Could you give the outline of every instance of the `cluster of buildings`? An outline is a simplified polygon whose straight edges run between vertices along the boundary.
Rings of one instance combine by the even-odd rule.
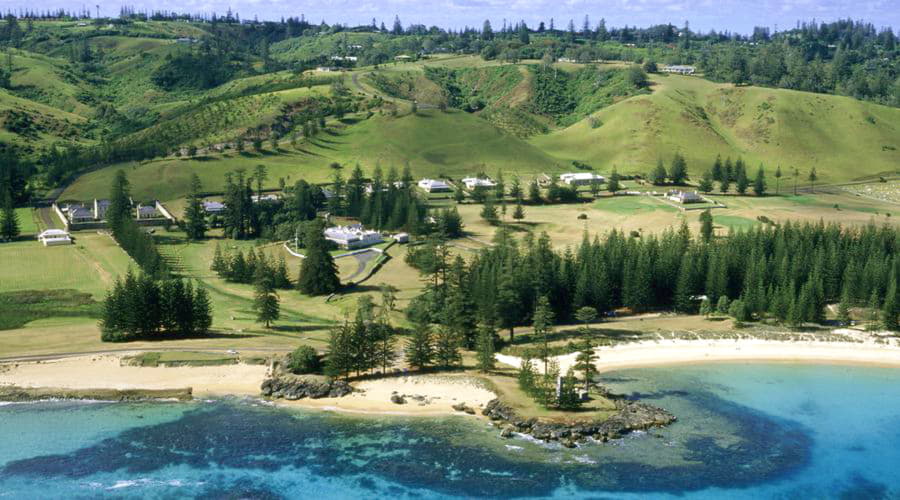
[[[71,203],[64,205],[58,207],[63,217],[66,224],[81,224],[97,222],[102,222],[106,220],[106,216],[111,204],[110,200],[102,199],[94,199],[92,203]],[[158,200],[151,204],[135,203],[132,201],[135,219],[142,220],[149,219],[172,218]]]

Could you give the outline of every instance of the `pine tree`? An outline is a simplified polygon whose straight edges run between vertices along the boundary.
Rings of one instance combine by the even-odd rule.
[[[704,172],[698,185],[698,190],[704,193],[710,193],[714,189],[713,180],[713,174],[710,169]]]
[[[18,218],[13,205],[12,196],[8,189],[4,192],[3,201],[2,213],[0,213],[0,238],[11,241],[18,237],[20,233],[19,223]]]
[[[230,270],[230,263],[225,258],[221,250],[220,244],[217,241],[214,251],[214,255],[211,264],[210,269],[215,272],[221,277],[227,277]]]
[[[487,372],[494,369],[495,365],[495,344],[494,340],[496,333],[493,327],[488,324],[484,324],[478,330],[476,341],[476,357],[478,369],[483,372]]]
[[[580,346],[576,360],[575,369],[580,372],[581,372],[584,380],[584,390],[588,392],[590,384],[591,376],[597,373],[596,363],[598,358],[596,352],[587,339],[585,339]]]
[[[284,256],[280,254],[277,265],[270,271],[272,272],[273,286],[277,289],[290,289],[292,285],[290,280],[286,263]]]
[[[309,225],[304,238],[307,254],[301,265],[297,286],[300,291],[307,295],[323,295],[334,293],[340,286],[337,269],[332,256],[329,252],[321,224],[317,222]]]
[[[678,185],[683,185],[687,179],[687,167],[685,159],[680,153],[676,153],[672,161],[669,176],[668,176],[673,184]]]
[[[766,191],[766,185],[764,169],[761,165],[754,181],[753,189],[754,193],[758,196],[763,196]]]
[[[879,325],[879,313],[881,301],[879,299],[878,290],[873,290],[870,296],[868,304],[869,315],[868,319],[867,330],[874,331],[878,329]]]
[[[850,309],[851,303],[850,305],[849,287],[845,286],[841,295],[841,299],[838,305],[837,318],[838,323],[845,327],[851,323]]]
[[[540,189],[537,180],[533,180],[529,185],[529,194],[528,199],[531,204],[539,204],[543,202]]]
[[[192,176],[190,192],[187,199],[187,206],[185,210],[185,229],[188,239],[193,240],[200,240],[205,236],[206,226],[205,215],[202,207],[200,195],[201,185],[199,177],[195,172]]]
[[[461,362],[461,358],[459,350],[461,340],[457,334],[451,328],[444,326],[438,326],[434,341],[434,358],[437,365],[443,368],[448,368],[457,365]]]
[[[544,371],[547,372],[548,364],[550,356],[549,347],[549,335],[552,334],[552,326],[554,318],[554,314],[550,306],[549,300],[546,295],[538,298],[535,308],[533,318],[533,327],[534,337],[541,343],[540,352],[540,358],[544,363]]]
[[[730,305],[729,299],[726,295],[722,295],[718,300],[716,308],[716,312],[719,314],[724,315],[728,314]]]
[[[621,190],[621,183],[620,176],[618,173],[616,168],[614,167],[611,175],[608,182],[607,186],[607,190],[614,194],[620,190]]]
[[[513,219],[520,222],[525,219],[525,212],[521,200],[517,200],[515,209],[512,215]]]
[[[562,379],[557,404],[560,409],[571,411],[579,408],[582,406],[583,402],[579,396],[576,386],[577,382],[573,370],[570,368],[566,375]]]
[[[662,160],[663,159],[659,159],[655,168],[650,177],[651,183],[655,185],[665,185],[667,176],[666,170]]]
[[[264,323],[267,330],[270,326],[271,322],[280,318],[280,309],[279,298],[274,288],[271,275],[267,271],[264,265],[258,266],[254,277],[255,285],[255,294],[252,308],[256,314],[256,321],[259,323]]]
[[[211,302],[207,290],[199,284],[194,287],[193,312],[193,331],[195,335],[204,335],[208,333],[212,323],[212,311]]]
[[[483,207],[480,213],[481,218],[485,220],[491,224],[497,224],[498,220],[498,215],[496,207],[492,196],[487,196],[484,201]]]
[[[701,236],[704,242],[708,243],[713,239],[714,233],[713,217],[711,213],[710,208],[701,213],[700,217],[701,227]]]
[[[432,363],[435,355],[434,350],[434,340],[428,325],[415,325],[411,336],[406,343],[406,362],[411,366],[419,369],[423,369]]]
[[[589,329],[588,325],[592,322],[595,321],[598,315],[596,308],[589,306],[583,306],[578,309],[575,314],[575,319],[583,323],[582,335],[586,335],[589,333]]]
[[[884,301],[882,308],[882,325],[885,330],[894,331],[900,330],[900,322],[898,322],[898,314],[900,314],[900,304],[897,297],[898,289],[896,276],[892,276]]]
[[[810,171],[808,178],[811,184],[811,190],[810,192],[814,194],[815,193],[814,188],[815,187],[815,183],[818,179],[817,172],[815,167],[813,167]]]
[[[352,366],[350,325],[346,317],[343,323],[331,329],[329,336],[329,353],[326,359],[325,371],[326,375],[337,377],[341,376],[348,377]]]
[[[692,269],[693,261],[690,255],[685,253],[681,261],[675,291],[675,310],[681,313],[690,313],[693,309],[691,298],[693,292],[692,287],[693,272]]]

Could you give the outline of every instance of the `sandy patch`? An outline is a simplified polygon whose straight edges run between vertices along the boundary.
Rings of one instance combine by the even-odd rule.
[[[279,406],[310,408],[356,413],[394,415],[434,415],[458,413],[450,406],[461,403],[478,410],[497,396],[474,379],[463,376],[419,375],[415,376],[393,377],[350,383],[360,391],[341,398],[306,399],[295,401],[277,401]],[[396,405],[390,401],[393,391],[405,396],[406,404]],[[421,396],[422,400],[413,399],[413,396]]]
[[[195,397],[234,395],[243,396],[258,396],[267,370],[266,366],[239,364],[233,365],[198,367],[150,367],[120,366],[119,356],[108,355],[79,357],[37,362],[7,364],[7,370],[0,372],[0,385],[16,385],[22,387],[47,387],[73,389],[174,389],[191,387]]]

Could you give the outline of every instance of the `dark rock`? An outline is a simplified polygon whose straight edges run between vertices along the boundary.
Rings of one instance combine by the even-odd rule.
[[[467,405],[464,403],[458,403],[451,406],[452,409],[459,412],[463,412],[467,410]]]
[[[513,435],[514,430],[511,426],[507,426],[501,431],[500,436],[504,438],[511,438]]]
[[[391,402],[398,405],[405,404],[406,402],[405,398],[403,396],[396,394],[392,394],[390,398]]]
[[[261,395],[277,399],[295,400],[307,398],[314,399],[329,397],[333,398],[345,396],[353,392],[353,388],[346,381],[336,380],[329,380],[299,377],[278,377],[265,380],[261,386]]]
[[[577,446],[575,442],[571,439],[564,439],[561,443],[564,447],[569,448],[574,448]]]

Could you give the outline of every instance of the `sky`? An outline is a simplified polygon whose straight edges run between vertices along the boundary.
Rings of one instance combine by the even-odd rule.
[[[137,10],[169,10],[192,13],[224,13],[229,7],[244,18],[257,16],[261,20],[276,20],[282,17],[305,15],[308,20],[354,25],[371,23],[372,17],[390,27],[396,13],[404,25],[414,24],[436,25],[447,28],[460,28],[464,26],[480,26],[488,18],[497,30],[505,19],[511,22],[523,20],[531,27],[536,27],[538,22],[554,18],[556,27],[564,28],[572,18],[579,29],[586,13],[593,27],[600,18],[605,18],[608,26],[644,26],[669,22],[681,27],[687,20],[694,31],[707,31],[711,29],[750,33],[755,25],[781,29],[794,27],[797,21],[830,21],[843,18],[861,19],[872,23],[877,27],[892,27],[896,33],[900,27],[900,0],[430,0],[117,0],[113,2],[99,0],[101,15],[117,15],[121,4],[133,5]],[[70,0],[0,0],[0,11],[25,7],[44,9],[77,9],[81,5]],[[82,1],[93,13],[97,0]]]

